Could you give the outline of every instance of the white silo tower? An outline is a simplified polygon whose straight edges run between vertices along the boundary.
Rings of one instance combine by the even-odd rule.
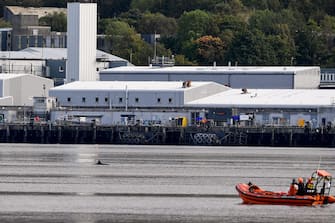
[[[68,57],[67,64],[66,82],[69,83],[75,81],[93,81],[97,80],[96,63],[96,47],[97,25],[97,4],[92,1],[80,1],[76,2],[69,2],[67,5],[67,52]]]

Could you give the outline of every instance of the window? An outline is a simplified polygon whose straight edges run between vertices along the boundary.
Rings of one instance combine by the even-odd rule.
[[[99,101],[99,97],[96,97],[95,100],[96,103],[100,102]]]
[[[68,102],[71,102],[71,98],[69,96],[67,99]]]
[[[170,103],[172,103],[172,98],[169,98],[168,101]]]
[[[40,30],[36,29],[33,29],[32,32],[34,36],[37,36],[38,35],[38,31]]]
[[[191,112],[191,123],[192,125],[199,124],[200,124],[201,119],[200,118],[200,112]]]
[[[160,103],[161,102],[161,98],[157,98],[157,103]]]
[[[85,103],[86,102],[86,98],[84,97],[82,97],[82,102]]]
[[[135,102],[138,103],[139,102],[139,98],[135,98]]]
[[[96,71],[99,71],[99,68],[96,68]]]
[[[120,97],[119,99],[119,103],[122,103],[123,102],[123,98]]]
[[[281,117],[272,117],[272,124],[275,125],[279,125],[280,123],[280,121]]]

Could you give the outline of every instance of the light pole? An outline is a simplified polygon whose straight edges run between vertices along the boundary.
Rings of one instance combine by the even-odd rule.
[[[46,97],[45,91],[46,87],[44,83],[43,85],[43,97]]]
[[[26,123],[26,115],[25,102],[23,105],[23,122]]]

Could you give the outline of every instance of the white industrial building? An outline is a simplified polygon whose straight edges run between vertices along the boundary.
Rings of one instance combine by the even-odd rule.
[[[52,78],[56,82],[63,83],[66,77],[67,63],[68,57],[66,48],[36,48],[32,47],[19,51],[8,51],[0,52],[0,73],[22,73],[31,74],[44,77]],[[122,66],[128,66],[132,65],[126,60],[99,50],[95,50],[95,59],[94,70],[93,74],[96,79],[99,77],[98,72],[101,70],[113,67]]]
[[[138,124],[151,123],[158,123],[169,126],[171,120],[180,117],[185,117],[190,125],[199,124],[199,121],[205,119],[210,120],[216,125],[225,125],[236,124],[257,126],[266,125],[295,126],[302,126],[308,124],[314,127],[324,125],[330,122],[335,124],[335,91],[331,90],[301,89],[242,89],[234,89],[212,82],[163,82],[151,81],[141,82],[131,81],[127,82],[117,81],[109,82],[76,82],[51,89],[49,94],[56,99],[58,107],[52,112],[52,121],[67,119],[82,120],[96,120],[103,125],[138,123]],[[186,83],[190,83],[188,88]]]
[[[229,114],[229,118],[236,118],[239,122],[243,124],[260,126],[265,125],[292,126],[303,126],[308,123],[311,127],[317,127],[330,123],[335,124],[335,90],[303,89],[246,89],[242,92],[241,89],[230,89],[230,90],[196,100],[186,104],[185,107],[192,108],[197,108],[202,107],[208,109],[208,116],[219,121],[227,122],[227,116],[223,115],[219,115],[223,113]]]
[[[28,74],[0,74],[0,106],[33,106],[33,96],[43,96],[47,97],[50,88],[54,87],[54,83],[52,80]]]
[[[272,66],[261,67],[226,66],[171,66],[167,67],[155,66],[134,66],[132,67],[118,67],[104,70],[100,72],[100,80],[103,81],[159,81],[183,81],[187,80],[198,81],[212,81],[229,86],[233,88],[251,88],[282,89],[314,89],[319,88],[320,82],[320,67]]]
[[[184,105],[194,100],[221,92],[230,88],[213,82],[158,82],[154,81],[138,82],[108,82],[78,81],[51,89],[49,93],[51,97],[55,97],[58,108],[52,117],[54,120],[72,117],[79,117],[83,120],[90,120],[92,117],[97,120],[102,124],[117,124],[124,123],[124,118],[129,116],[128,120],[133,122],[137,120],[141,122],[147,121],[152,122],[167,123],[171,118],[180,117],[185,117],[189,118],[189,112],[185,110]]]

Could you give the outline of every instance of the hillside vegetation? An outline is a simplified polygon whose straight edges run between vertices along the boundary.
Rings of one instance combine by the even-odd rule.
[[[169,56],[174,55],[177,65],[211,65],[215,61],[217,65],[227,65],[228,63],[242,65],[317,65],[323,67],[335,67],[335,5],[333,0],[191,0],[99,0],[98,5],[99,18],[98,29],[99,34],[106,34],[112,43],[112,47],[107,51],[129,60],[138,65],[148,64],[148,59],[154,55],[153,46],[143,41],[138,34],[161,34],[157,42],[157,55]],[[47,6],[66,7],[66,1],[62,0],[3,0],[0,5],[39,6]],[[4,24],[0,19],[0,25]]]

